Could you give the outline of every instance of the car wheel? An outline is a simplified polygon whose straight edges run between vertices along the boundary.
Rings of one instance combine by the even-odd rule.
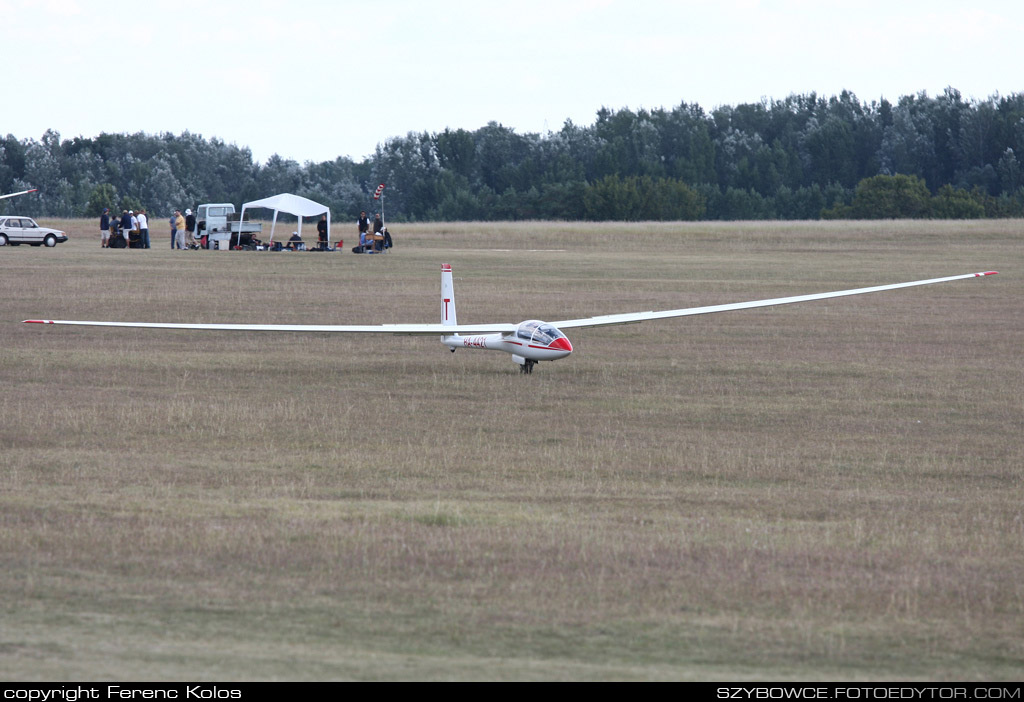
[[[44,244],[48,247],[52,247],[56,246],[57,242],[55,235],[49,234],[44,239]]]
[[[6,246],[8,243],[8,239],[6,235],[2,234],[0,234],[0,246]]]

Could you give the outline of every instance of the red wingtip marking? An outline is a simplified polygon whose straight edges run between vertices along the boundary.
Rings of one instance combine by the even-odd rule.
[[[976,274],[978,276],[983,276],[994,275],[998,274],[998,271],[986,271],[988,272],[984,272]]]
[[[442,264],[442,271],[446,271],[450,272],[451,270],[451,264]]]
[[[25,323],[47,324],[47,323],[51,324],[54,322],[47,320],[24,320],[23,323]]]

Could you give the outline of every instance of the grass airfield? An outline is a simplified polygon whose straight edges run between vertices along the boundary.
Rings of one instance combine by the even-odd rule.
[[[1020,680],[1024,673],[1024,313],[1022,221],[967,222],[395,225],[396,249],[387,254],[171,251],[168,232],[155,226],[152,250],[102,250],[92,220],[40,222],[68,230],[72,239],[54,248],[0,248],[0,677],[9,680],[553,679],[592,680]],[[191,322],[374,323],[438,321],[440,263],[453,264],[459,322],[521,321],[716,304],[995,270],[998,276],[797,305],[569,332],[576,353],[524,376],[506,354],[469,350],[451,354],[433,338],[155,331],[22,325],[29,318]]]

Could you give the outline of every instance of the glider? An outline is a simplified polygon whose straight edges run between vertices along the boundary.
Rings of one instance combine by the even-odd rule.
[[[527,320],[519,323],[461,324],[457,323],[451,264],[443,264],[441,282],[441,322],[436,324],[326,325],[199,324],[52,320],[24,320],[25,323],[183,330],[263,331],[351,333],[440,336],[441,342],[453,352],[459,348],[486,349],[510,353],[522,372],[530,374],[538,361],[552,361],[567,357],[573,352],[573,346],[562,330],[636,323],[647,321],[788,304],[870,293],[992,275],[998,272],[991,271],[847,290],[691,308],[618,314],[545,322],[538,320]]]

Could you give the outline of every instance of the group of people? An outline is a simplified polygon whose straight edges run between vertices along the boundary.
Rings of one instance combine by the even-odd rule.
[[[383,225],[381,214],[376,214],[374,220],[372,234],[370,232],[370,223],[365,210],[360,215],[358,222],[359,238],[359,246],[353,248],[353,253],[378,253],[392,247],[392,240],[387,228]]]
[[[323,214],[317,223],[318,243],[316,250],[323,251],[331,250],[329,242],[327,215]],[[291,251],[307,251],[305,243],[297,231],[293,231],[291,236],[288,241],[282,248]]]
[[[359,245],[352,249],[353,253],[378,253],[392,247],[393,243],[390,235],[384,225],[380,214],[375,215],[371,234],[371,225],[366,212],[362,211],[357,222],[359,241]],[[323,215],[317,224],[318,240],[318,250],[329,250],[327,215]],[[307,250],[298,232],[293,232],[285,248],[291,250]],[[337,246],[341,246],[340,240]]]
[[[148,218],[146,211],[141,209],[137,212],[124,209],[120,217],[111,214],[109,208],[104,208],[99,222],[102,248],[151,248]],[[175,210],[169,221],[171,229],[171,249],[195,249],[199,248],[194,236],[196,224],[196,220],[190,209],[186,209],[183,217],[180,210]]]
[[[151,248],[148,219],[145,210],[124,210],[120,217],[111,214],[109,208],[104,208],[100,218],[101,244],[102,248]],[[359,245],[353,249],[353,253],[377,253],[392,247],[392,240],[380,214],[376,214],[372,227],[365,211],[362,211],[358,221]],[[187,250],[201,248],[195,236],[196,230],[196,219],[191,209],[185,209],[184,216],[180,210],[175,210],[169,221],[171,233],[171,249]],[[323,215],[317,225],[320,250],[327,250],[329,246],[327,216]],[[292,250],[305,250],[305,245],[296,231],[284,248]]]
[[[184,217],[180,210],[175,210],[169,221],[171,230],[171,249],[190,250],[198,249],[199,246],[195,238],[196,220],[191,209],[186,208]]]
[[[135,248],[151,248],[147,213],[141,209],[137,212],[130,210],[123,210],[121,217],[111,216],[109,208],[104,208],[100,218],[101,246],[105,248],[125,248],[131,246]]]

